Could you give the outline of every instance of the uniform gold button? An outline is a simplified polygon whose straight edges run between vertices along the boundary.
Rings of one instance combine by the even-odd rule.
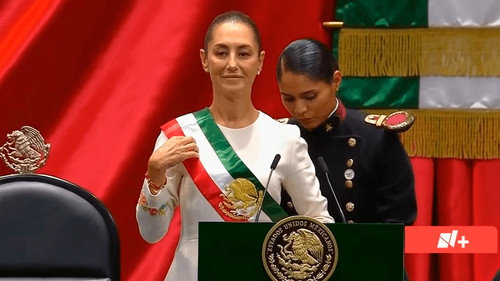
[[[292,202],[290,201],[287,202],[287,207],[291,209],[294,207]]]
[[[348,220],[347,223],[354,223],[354,221],[352,220]]]
[[[350,168],[354,165],[353,164],[354,160],[352,159],[348,159],[347,162],[347,167]]]
[[[349,137],[348,142],[349,147],[355,147],[356,145],[356,139],[352,138],[350,138]]]
[[[348,212],[352,212],[353,211],[355,206],[354,204],[355,203],[349,202],[347,203],[346,204],[346,209]]]
[[[351,189],[353,186],[353,182],[350,180],[346,180],[345,183],[346,188],[347,188]]]

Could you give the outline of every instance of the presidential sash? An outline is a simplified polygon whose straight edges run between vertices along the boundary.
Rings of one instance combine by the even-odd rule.
[[[262,210],[272,221],[276,222],[287,217],[286,213],[271,196],[263,196],[264,186],[243,162],[233,149],[213,119],[208,108],[193,113],[187,114],[170,121],[161,127],[168,138],[175,136],[191,136],[195,139],[200,151],[200,158],[192,158],[185,160],[183,164],[201,193],[225,221],[248,221],[254,214],[262,203]]]

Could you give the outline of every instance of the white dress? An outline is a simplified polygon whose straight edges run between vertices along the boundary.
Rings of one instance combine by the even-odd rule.
[[[244,128],[232,129],[218,126],[238,156],[265,187],[270,171],[270,166],[276,154],[280,153],[281,159],[272,175],[266,196],[271,196],[279,205],[282,185],[291,196],[296,209],[299,214],[315,218],[325,223],[334,222],[327,210],[327,200],[321,195],[313,164],[308,155],[307,145],[300,135],[299,129],[295,126],[280,123],[260,111],[259,116],[253,124]],[[201,193],[182,164],[167,170],[167,186],[155,196],[150,193],[146,181],[144,181],[139,202],[136,209],[136,217],[142,237],[149,243],[154,243],[160,240],[165,235],[172,217],[174,209],[177,205],[181,205],[181,229],[180,238],[173,261],[165,279],[169,281],[192,281],[197,280],[198,246],[198,221],[224,221]],[[167,141],[166,135],[162,132],[158,138],[155,146],[155,150]],[[272,220],[262,211],[258,220],[265,223]],[[204,155],[203,150],[200,146],[200,162]],[[208,159],[203,159],[206,164]]]

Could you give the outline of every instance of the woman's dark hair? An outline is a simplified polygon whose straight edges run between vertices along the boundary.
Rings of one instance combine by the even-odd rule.
[[[300,39],[292,42],[283,50],[278,60],[277,69],[277,80],[281,82],[282,72],[291,72],[295,74],[305,75],[310,79],[314,81],[323,81],[330,84],[333,80],[333,74],[338,68],[338,64],[334,57],[333,58],[332,50],[328,49],[324,44],[314,39]]]
[[[247,15],[239,11],[232,10],[221,14],[216,17],[210,24],[206,33],[204,44],[204,50],[207,50],[208,43],[212,40],[213,30],[215,26],[225,23],[229,22],[240,23],[244,24],[251,28],[254,34],[256,41],[258,45],[258,50],[260,54],[261,50],[261,37],[255,22]]]

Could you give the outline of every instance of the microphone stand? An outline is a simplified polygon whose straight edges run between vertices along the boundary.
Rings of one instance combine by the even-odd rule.
[[[280,154],[276,154],[271,165],[270,170],[271,168],[269,175],[264,191],[261,203],[259,206],[259,208],[256,214],[254,222],[258,222],[264,201],[265,195],[266,197],[268,187],[270,182],[271,177],[273,172],[277,166],[278,163],[281,157]]]
[[[330,181],[328,174],[329,170],[323,157],[319,156],[317,159],[321,170],[324,172],[328,185],[332,193],[338,210],[341,217],[341,221],[344,223],[346,223],[345,217],[336,195],[336,194]]]

